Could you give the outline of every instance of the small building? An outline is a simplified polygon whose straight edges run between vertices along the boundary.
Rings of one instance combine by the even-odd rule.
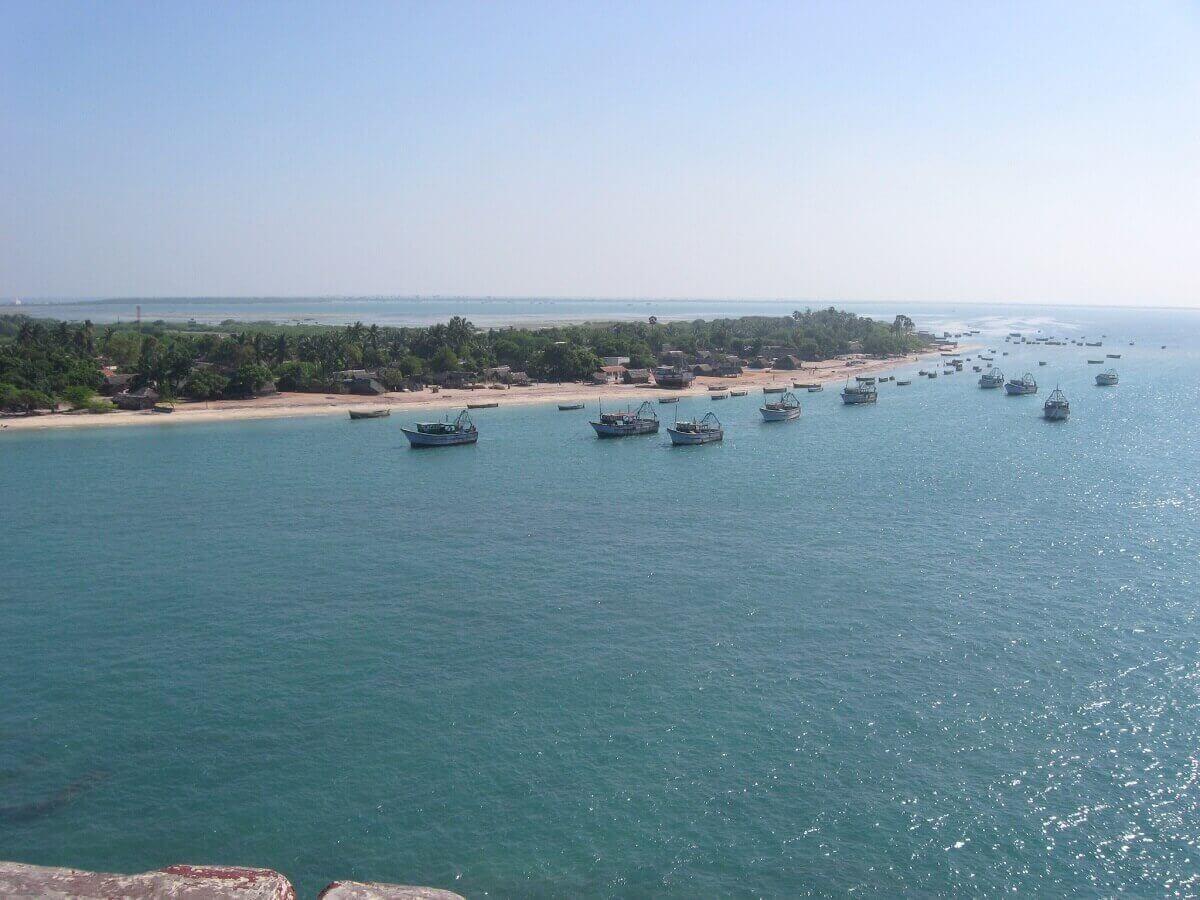
[[[529,386],[533,383],[527,373],[523,372],[512,372],[509,378],[509,384],[516,386]]]
[[[153,387],[144,386],[131,391],[127,390],[113,395],[113,402],[118,408],[126,410],[141,410],[153,408],[159,402],[160,394]]]
[[[103,384],[100,392],[106,396],[113,396],[129,389],[135,377],[135,374],[114,374],[105,374]]]
[[[803,369],[803,363],[797,356],[790,354],[786,354],[775,359],[775,368],[788,371]]]
[[[747,368],[758,369],[767,369],[772,368],[772,361],[762,356],[756,356],[749,359],[747,363]]]
[[[368,376],[350,378],[348,386],[350,393],[358,395],[378,396],[386,393],[386,387],[373,378]]]
[[[616,378],[611,374],[603,370],[599,370],[591,374],[591,383],[595,385],[603,385],[616,383]]]
[[[743,368],[739,362],[724,362],[717,367],[716,374],[723,377],[734,377],[743,374]]]
[[[627,370],[624,365],[613,364],[615,365],[603,365],[600,370],[608,374],[612,377],[612,383],[618,383],[623,381]]]
[[[624,382],[627,384],[649,384],[652,380],[651,371],[648,369],[626,369],[624,376]]]
[[[508,380],[512,373],[509,365],[503,365],[484,369],[484,375],[485,379],[495,381],[504,382]]]

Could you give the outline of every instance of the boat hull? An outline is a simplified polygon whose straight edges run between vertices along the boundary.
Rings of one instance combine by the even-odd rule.
[[[1107,377],[1102,375],[1098,375],[1095,380],[1096,386],[1114,386],[1118,384],[1118,379],[1115,377]]]
[[[1015,396],[1031,395],[1037,393],[1037,387],[1029,387],[1010,383],[1005,385],[1005,390],[1008,395]]]
[[[390,416],[390,409],[382,409],[384,410],[364,411],[349,411],[349,418],[352,420],[357,420],[381,418]]]
[[[1068,408],[1056,407],[1052,407],[1044,409],[1044,418],[1049,421],[1064,421],[1068,419],[1070,413]]]
[[[674,445],[695,445],[723,441],[723,429],[718,429],[714,431],[700,432],[681,432],[668,427],[668,432]]]
[[[620,425],[597,422],[594,421],[590,423],[599,438],[611,438],[653,434],[659,432],[659,422],[656,421],[625,425]]]
[[[413,448],[438,447],[472,444],[476,443],[478,439],[478,431],[462,432],[451,434],[430,434],[401,428]]]
[[[770,409],[766,407],[760,407],[760,412],[765,422],[779,422],[795,420],[799,418],[801,414],[800,408],[788,409]]]
[[[855,405],[872,404],[876,402],[877,398],[875,394],[850,394],[843,392],[842,397],[843,403],[847,405]]]

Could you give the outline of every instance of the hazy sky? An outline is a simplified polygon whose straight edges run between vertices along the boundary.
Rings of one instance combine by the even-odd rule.
[[[0,4],[0,296],[417,294],[953,300],[1200,305],[1200,3],[746,3],[514,3],[4,2]]]

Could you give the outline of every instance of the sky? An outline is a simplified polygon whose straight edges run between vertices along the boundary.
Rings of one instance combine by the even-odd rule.
[[[0,4],[0,298],[391,295],[767,298],[1200,306],[1200,4],[1193,2],[818,3],[426,2],[4,2]]]

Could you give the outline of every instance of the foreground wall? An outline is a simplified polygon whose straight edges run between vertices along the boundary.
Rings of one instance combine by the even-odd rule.
[[[99,873],[73,869],[38,866],[0,861],[0,897],[79,898],[86,900],[110,900],[114,898],[169,898],[177,900],[296,900],[295,890],[287,878],[273,870],[222,866],[174,865],[155,871],[130,875]],[[330,884],[318,895],[323,900],[464,900],[459,894],[437,889],[387,884],[342,881]]]

